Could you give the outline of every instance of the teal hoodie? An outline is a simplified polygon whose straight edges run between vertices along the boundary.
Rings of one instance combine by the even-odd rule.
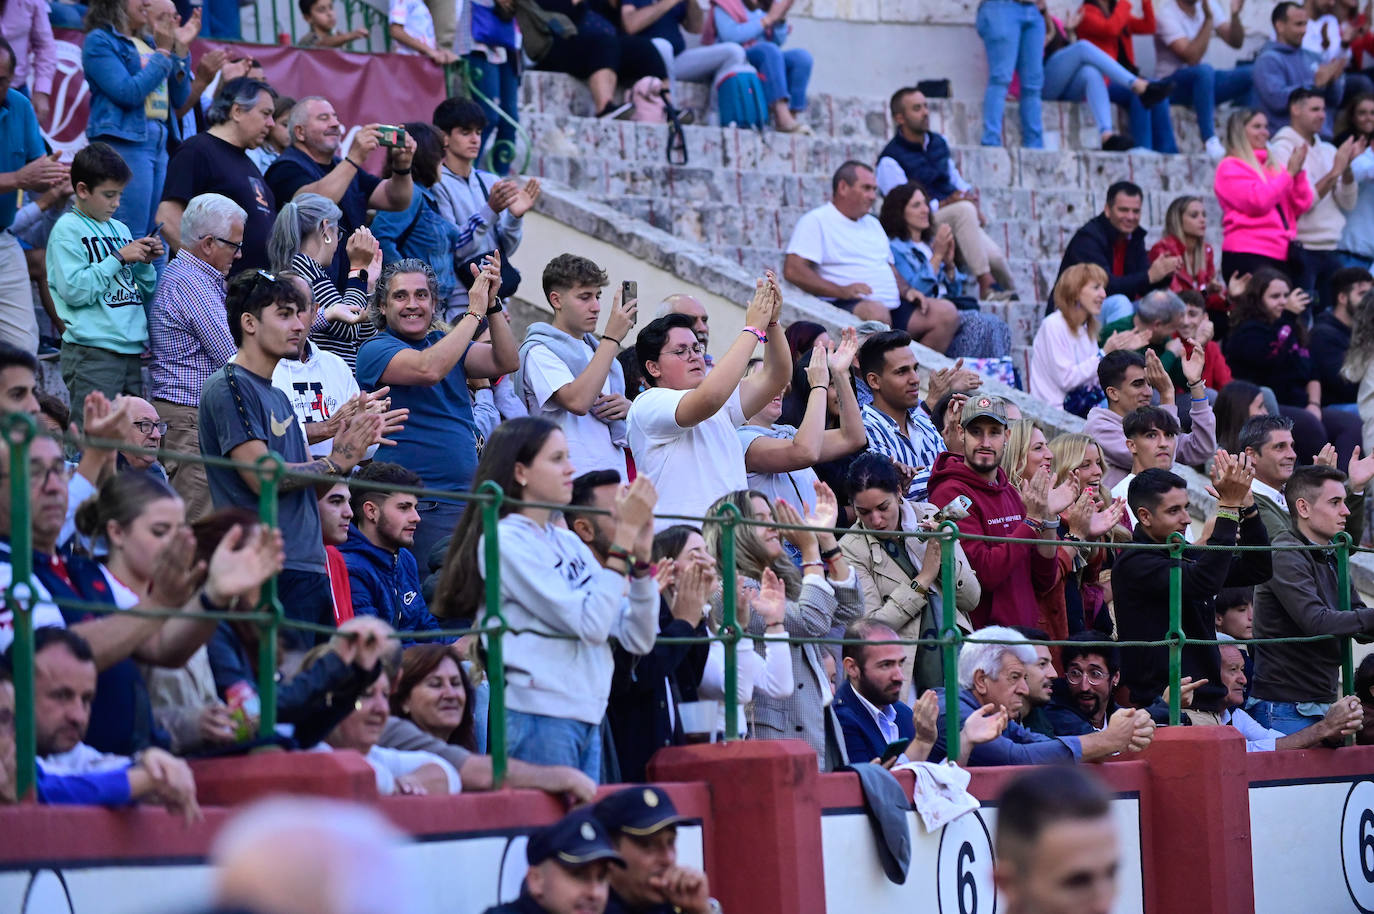
[[[58,314],[66,325],[62,341],[130,355],[140,355],[149,344],[148,326],[143,304],[144,298],[151,295],[156,285],[156,269],[150,264],[123,265],[115,253],[132,240],[128,228],[115,218],[101,223],[74,209],[60,216],[52,230],[47,245],[47,272],[50,289]]]

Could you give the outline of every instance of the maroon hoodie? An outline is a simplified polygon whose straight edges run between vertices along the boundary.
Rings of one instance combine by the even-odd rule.
[[[1024,522],[1024,505],[1019,491],[1009,483],[1004,471],[999,467],[995,482],[990,483],[967,465],[963,456],[944,451],[937,457],[929,478],[928,501],[941,508],[960,495],[967,495],[972,502],[968,516],[957,524],[964,533],[1017,538],[1029,541],[1027,545],[963,540],[962,545],[972,568],[982,587],[981,601],[970,617],[976,629],[990,625],[1035,626],[1038,614],[1037,591],[1043,592],[1053,587],[1060,570],[1055,556],[1043,557],[1038,550],[1039,535]]]

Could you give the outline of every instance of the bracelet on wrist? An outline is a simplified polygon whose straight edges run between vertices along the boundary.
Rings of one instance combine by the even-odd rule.
[[[752,326],[745,326],[742,331],[754,335],[760,343],[768,343],[768,337],[764,331]]]
[[[1226,519],[1239,524],[1240,518],[1238,512],[1225,510],[1219,508],[1216,512],[1215,516],[1219,519]]]
[[[808,394],[817,390],[828,391],[828,385],[818,385],[812,384],[809,389]]]
[[[500,313],[504,307],[502,300],[498,298],[494,298],[493,303],[486,311],[486,316],[491,316]]]
[[[816,567],[824,569],[825,563],[821,561],[803,561],[800,566],[804,569],[808,567]]]
[[[821,551],[820,555],[822,560],[829,561],[837,557],[841,554],[841,549],[838,545],[833,548]]]
[[[342,161],[350,165],[356,170],[361,171],[363,167],[357,163],[349,156],[345,156]]]
[[[616,344],[619,348],[623,348],[623,340],[612,337],[608,335],[603,335],[602,338],[603,341],[610,341]]]

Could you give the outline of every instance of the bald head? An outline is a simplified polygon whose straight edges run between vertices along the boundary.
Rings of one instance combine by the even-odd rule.
[[[667,296],[660,304],[655,317],[663,317],[673,313],[685,315],[693,319],[692,331],[703,346],[709,346],[709,316],[703,304],[693,296],[683,293]]]
[[[159,448],[163,437],[163,426],[159,415],[154,407],[145,399],[133,396],[120,396],[113,405],[117,408],[122,404],[127,404],[129,420],[124,432],[124,440],[129,446],[155,450]],[[156,455],[121,450],[121,454],[131,467],[138,469],[146,469],[157,461]]]

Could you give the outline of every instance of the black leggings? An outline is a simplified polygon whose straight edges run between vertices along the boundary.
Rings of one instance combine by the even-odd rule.
[[[549,51],[537,64],[537,69],[566,73],[584,81],[598,70],[610,69],[616,72],[620,83],[629,85],[645,76],[655,76],[666,80],[668,75],[662,56],[657,51],[650,38],[638,35],[607,34],[599,32],[581,32],[569,39],[555,39]]]

